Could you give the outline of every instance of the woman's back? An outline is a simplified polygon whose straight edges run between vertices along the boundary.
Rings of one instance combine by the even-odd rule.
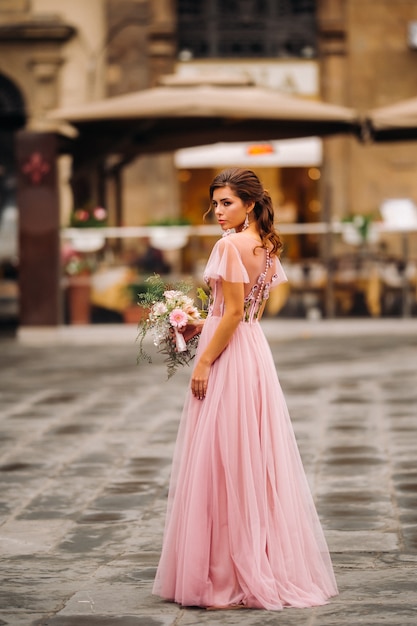
[[[262,247],[260,241],[251,234],[242,233],[230,234],[218,242],[214,248],[205,271],[205,280],[210,285],[212,292],[212,298],[210,311],[212,315],[219,316],[223,315],[223,296],[220,278],[232,282],[244,282],[245,312],[243,321],[250,322],[254,321],[258,318],[258,314],[264,300],[268,298],[270,288],[287,280],[278,258],[274,255],[270,255],[268,250]]]

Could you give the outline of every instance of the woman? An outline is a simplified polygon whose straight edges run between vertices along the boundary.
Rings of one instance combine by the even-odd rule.
[[[327,547],[304,472],[285,402],[277,377],[270,349],[259,323],[270,288],[287,280],[277,257],[283,244],[274,228],[274,214],[271,199],[254,173],[248,170],[230,169],[218,175],[210,186],[211,207],[225,233],[213,248],[204,275],[211,291],[211,302],[205,326],[186,330],[186,339],[201,330],[195,365],[179,431],[173,466],[163,547],[154,587],[154,593],[185,606],[213,608],[259,608],[278,610],[288,606],[305,607],[323,604],[338,592]]]

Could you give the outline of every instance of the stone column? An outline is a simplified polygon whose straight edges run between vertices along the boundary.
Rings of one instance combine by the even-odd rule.
[[[335,306],[333,285],[334,263],[334,237],[331,232],[330,227],[331,222],[341,218],[349,209],[349,138],[336,136],[323,139],[323,172],[321,187],[322,220],[330,226],[326,235],[321,239],[321,256],[327,268],[329,278],[326,282],[325,301],[325,309],[326,317],[333,317],[335,313]],[[318,36],[320,76],[320,90],[323,101],[348,107],[347,95],[346,40],[346,5],[348,0],[323,0],[317,4]]]
[[[155,0],[150,4],[151,10],[151,24],[148,32],[149,40],[149,48],[148,46],[150,69],[150,86],[156,85],[160,76],[173,73],[174,68],[176,47],[175,43],[176,33],[176,22],[172,0]]]
[[[346,34],[346,20],[347,0],[322,0],[318,5],[319,60],[320,70],[320,89],[323,100],[327,102],[344,106],[349,106],[348,97]],[[324,165],[323,188],[324,197],[331,202],[331,216],[336,219],[342,217],[349,209],[349,139],[343,136],[326,138],[323,143],[324,153]]]
[[[20,252],[19,275],[20,299],[20,326],[57,326],[61,321],[60,275],[59,206],[56,165],[57,151],[57,139],[56,134],[22,131],[17,134],[17,202],[19,210],[19,234]]]

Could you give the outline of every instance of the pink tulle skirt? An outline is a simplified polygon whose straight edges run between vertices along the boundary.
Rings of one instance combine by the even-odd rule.
[[[206,398],[201,402],[188,393],[179,430],[173,464],[163,548],[153,590],[155,594],[185,606],[203,607],[237,605],[274,610],[286,607],[309,607],[324,604],[328,598],[337,594],[337,587],[327,546],[308,485],[270,349],[259,323],[250,324],[242,322],[227,347],[211,368]],[[199,352],[205,348],[221,318],[208,317],[200,339]]]

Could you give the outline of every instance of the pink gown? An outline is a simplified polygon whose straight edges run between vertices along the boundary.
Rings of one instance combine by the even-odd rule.
[[[234,605],[274,610],[290,607],[309,607],[324,604],[328,598],[337,594],[337,587],[327,546],[308,485],[270,349],[257,318],[262,300],[268,297],[270,287],[287,280],[279,261],[260,248],[250,234],[238,233],[221,238],[214,247],[205,270],[205,279],[211,286],[211,307],[200,338],[198,352],[203,351],[218,326],[224,307],[221,280],[245,283],[245,315],[226,348],[211,367],[206,397],[201,402],[188,391],[180,425],[173,463],[163,547],[152,593],[182,605],[204,607]]]

